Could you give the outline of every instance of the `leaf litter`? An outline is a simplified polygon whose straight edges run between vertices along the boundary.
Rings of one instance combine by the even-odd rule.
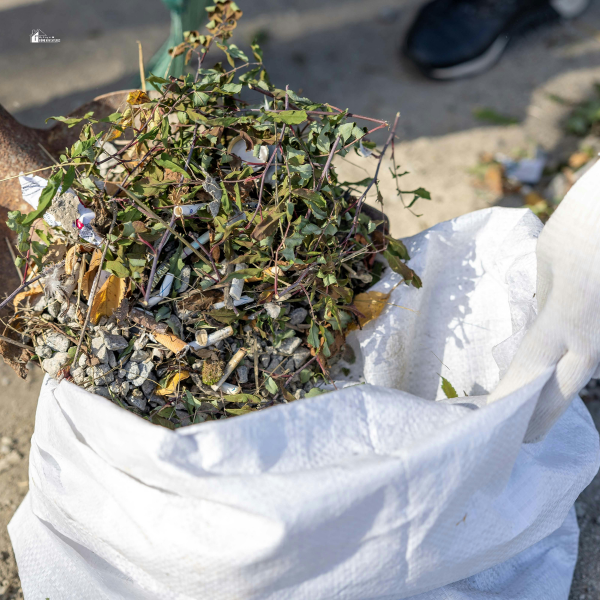
[[[390,295],[367,290],[391,267],[405,285],[422,286],[417,274],[406,265],[409,255],[402,242],[390,238],[386,215],[364,203],[368,193],[377,190],[379,167],[390,146],[398,194],[414,194],[408,208],[419,198],[430,199],[425,189],[402,192],[397,183],[402,174],[394,161],[394,140],[398,116],[378,157],[374,175],[360,182],[340,182],[332,162],[335,155],[371,156],[376,146],[367,136],[389,124],[299,96],[291,90],[277,88],[269,81],[258,45],[252,44],[252,62],[229,40],[242,13],[232,0],[219,0],[211,7],[207,33],[185,32],[184,41],[170,51],[173,56],[184,53],[194,71],[180,78],[151,75],[146,79],[155,92],[132,91],[119,111],[99,121],[90,112],[81,118],[54,118],[82,129],[78,141],[64,152],[40,194],[38,208],[31,213],[10,212],[8,225],[17,235],[16,266],[24,271],[23,285],[4,301],[14,310],[4,322],[0,353],[24,377],[28,360],[38,363],[52,378],[65,378],[157,424],[172,428],[235,416],[322,393],[333,365],[345,354],[345,334],[379,316]],[[226,60],[206,69],[204,60],[219,50]]]

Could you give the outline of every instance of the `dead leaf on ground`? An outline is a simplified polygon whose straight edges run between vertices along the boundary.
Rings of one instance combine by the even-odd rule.
[[[0,354],[8,365],[23,379],[27,379],[28,371],[27,364],[33,355],[33,352],[2,340],[0,340]],[[12,339],[16,339],[16,335],[10,328],[5,328],[3,335]]]
[[[583,151],[581,152],[577,152],[573,154],[569,157],[568,163],[571,168],[575,170],[580,168],[589,162],[591,158],[589,153]]]
[[[157,342],[161,344],[176,354],[182,351],[187,345],[183,340],[172,334],[166,333],[155,333],[154,336]]]
[[[82,291],[85,297],[89,299],[89,294],[101,260],[102,252],[98,250],[95,250],[92,256],[89,267],[87,271],[83,277],[82,284]]]
[[[91,309],[91,321],[95,325],[102,316],[110,317],[119,307],[127,291],[127,283],[126,279],[121,279],[111,274],[94,297]]]
[[[180,381],[187,379],[189,376],[189,372],[185,371],[175,373],[173,378],[169,382],[166,387],[160,389],[156,391],[156,395],[163,396],[167,396],[175,393],[177,387]]]
[[[365,316],[358,318],[360,326],[362,327],[379,316],[389,301],[390,293],[385,293],[374,291],[370,291],[365,293],[361,293],[355,296],[353,303],[357,310]],[[358,327],[354,324],[350,324],[348,330],[355,329]]]
[[[43,289],[40,283],[38,281],[33,287],[21,292],[14,297],[13,302],[14,307],[17,308],[20,302],[30,297],[34,296],[43,295]],[[37,298],[32,298],[33,301],[37,300]]]

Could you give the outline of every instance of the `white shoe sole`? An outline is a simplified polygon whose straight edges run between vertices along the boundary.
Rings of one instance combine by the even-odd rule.
[[[429,72],[429,76],[435,79],[456,79],[477,74],[486,70],[498,61],[505,49],[510,39],[507,35],[497,38],[491,46],[483,54],[472,60],[451,67],[434,69]]]

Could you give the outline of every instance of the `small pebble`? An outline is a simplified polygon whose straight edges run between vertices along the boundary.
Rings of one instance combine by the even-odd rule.
[[[141,386],[148,378],[154,366],[154,364],[150,361],[141,363],[137,363],[139,367],[139,376],[135,378],[131,379],[131,384],[136,387]]]
[[[130,405],[135,407],[139,409],[140,411],[144,412],[147,407],[147,401],[141,390],[135,388],[131,393],[127,395],[126,400]]]
[[[278,347],[277,350],[279,354],[288,356],[292,355],[301,344],[301,339],[295,336],[283,340]]]
[[[44,345],[36,346],[35,348],[35,352],[40,359],[44,359],[53,357],[52,356],[53,352],[52,348],[50,348],[50,346],[43,344]]]
[[[53,349],[59,352],[66,352],[71,344],[70,340],[64,335],[60,333],[53,331],[47,331],[41,337],[44,341],[43,343]]]
[[[112,399],[110,392],[107,386],[103,386],[93,385],[88,388],[88,391],[95,394],[105,397],[109,399]]]
[[[297,400],[299,400],[305,397],[306,393],[303,389],[300,388],[295,391],[294,396]]]
[[[93,382],[96,386],[101,385],[105,385],[111,383],[115,377],[113,372],[108,364],[100,364],[100,365],[89,367],[86,371],[87,375],[91,378]]]
[[[123,350],[128,347],[128,342],[123,336],[106,333],[105,332],[102,336],[105,344],[108,350],[118,351]]]
[[[146,381],[141,385],[141,389],[147,398],[151,398],[157,386],[157,382],[150,380],[152,379],[146,379]]]
[[[142,350],[133,350],[135,351],[131,354],[130,359],[133,362],[142,362],[149,359],[150,355],[146,352]]]
[[[86,374],[85,375],[85,370],[83,367],[79,367],[70,371],[75,383],[78,385],[82,385],[85,380]]]
[[[267,368],[267,369],[270,373],[272,371],[283,361],[283,357],[278,355],[272,355],[271,359]],[[279,368],[278,370],[278,374],[280,372]]]
[[[145,347],[149,340],[148,334],[146,333],[142,333],[136,340],[133,345],[134,350],[141,350]]]
[[[269,365],[271,358],[269,354],[262,354],[259,358],[259,360],[262,366],[266,368]]]
[[[57,352],[53,357],[42,360],[42,366],[43,370],[47,372],[51,377],[56,378],[59,371],[67,365],[71,358],[66,352]]]
[[[289,324],[296,326],[302,324],[306,318],[308,314],[308,310],[304,308],[300,307],[293,310],[289,315],[290,319]]]
[[[294,361],[295,370],[297,370],[304,365],[311,355],[310,349],[304,347],[300,347],[293,353],[292,357]]]
[[[244,365],[242,365],[238,367],[236,371],[238,379],[238,383],[242,384],[248,382],[248,367]]]
[[[85,368],[90,365],[89,364],[89,360],[87,356],[87,355],[82,353],[79,358],[78,361],[78,365],[83,368]]]
[[[137,362],[130,362],[125,366],[126,378],[130,380],[134,379],[139,376],[140,372],[139,366]]]

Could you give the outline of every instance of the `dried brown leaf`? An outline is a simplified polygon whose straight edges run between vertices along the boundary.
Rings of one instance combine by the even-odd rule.
[[[102,316],[110,317],[119,307],[126,294],[127,288],[127,283],[126,279],[119,278],[111,274],[94,297],[91,308],[91,320],[95,325]]]

